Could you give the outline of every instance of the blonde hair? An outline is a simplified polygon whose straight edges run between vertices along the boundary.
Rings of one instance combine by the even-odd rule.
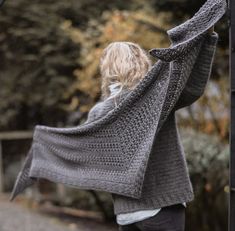
[[[130,42],[112,42],[104,49],[100,59],[100,69],[102,80],[101,87],[102,97],[103,99],[107,98],[110,94],[109,85],[116,82],[121,84],[121,89],[126,88],[132,90],[135,86],[145,75],[152,65],[151,61],[146,51],[141,48],[138,44]]]

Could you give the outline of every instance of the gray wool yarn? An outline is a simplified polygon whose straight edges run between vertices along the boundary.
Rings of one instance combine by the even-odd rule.
[[[158,59],[133,91],[129,92],[124,99],[120,98],[120,103],[112,110],[100,117],[95,115],[98,107],[105,109],[100,102],[90,111],[87,122],[79,126],[68,128],[60,128],[37,125],[34,130],[32,144],[22,168],[17,177],[10,200],[12,200],[27,187],[31,185],[41,178],[81,189],[89,189],[109,192],[122,197],[128,197],[133,200],[141,199],[147,165],[154,142],[161,130],[167,120],[171,116],[184,89],[194,90],[190,77],[194,67],[201,57],[200,52],[205,41],[211,41],[211,48],[215,46],[218,36],[216,32],[209,38],[206,31],[224,15],[227,6],[225,0],[208,0],[191,19],[167,31],[172,45],[168,48],[154,48],[148,52]],[[165,204],[173,204],[175,200],[174,196],[168,196],[167,200],[163,198],[158,204],[160,207]],[[185,197],[181,197],[182,201],[186,201],[192,198],[192,191],[188,190],[188,195],[184,192]],[[135,210],[133,208],[117,208],[115,212]],[[172,144],[172,150],[177,149],[178,142]],[[183,176],[188,179],[187,171],[182,171]],[[182,183],[181,190],[187,187]],[[181,163],[185,163],[181,154]],[[200,90],[200,79],[197,84]],[[161,188],[162,182],[158,182]],[[198,95],[196,89],[194,93]]]

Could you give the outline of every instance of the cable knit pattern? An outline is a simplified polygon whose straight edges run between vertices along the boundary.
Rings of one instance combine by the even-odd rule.
[[[38,178],[42,178],[82,189],[91,189],[109,192],[121,196],[116,198],[115,212],[134,211],[140,208],[161,207],[178,202],[186,202],[193,199],[193,194],[181,145],[175,138],[178,134],[175,124],[174,109],[188,81],[207,36],[207,30],[219,20],[225,12],[227,6],[225,0],[208,0],[195,15],[184,23],[172,29],[167,32],[172,43],[169,48],[156,48],[149,51],[151,55],[159,59],[138,84],[135,89],[126,95],[125,99],[120,96],[120,103],[112,110],[108,112],[105,116],[101,116],[105,109],[100,101],[91,112],[86,123],[70,128],[60,128],[37,125],[34,130],[33,141],[25,162],[16,180],[11,196],[11,200],[26,188],[34,183]],[[218,37],[216,33],[210,38],[213,46],[216,42]],[[157,187],[156,191],[147,189],[156,181]],[[151,150],[157,150],[155,155],[150,155]],[[193,86],[193,81],[186,89],[190,90]],[[169,139],[169,145],[164,144]],[[152,167],[158,163],[157,168]],[[201,83],[196,86],[201,88]],[[128,203],[125,202],[128,196]],[[111,98],[109,102],[114,102]],[[101,110],[96,110],[100,106]]]

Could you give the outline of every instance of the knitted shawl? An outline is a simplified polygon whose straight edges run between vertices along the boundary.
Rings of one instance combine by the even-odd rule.
[[[189,77],[208,29],[216,23],[226,12],[227,5],[225,0],[207,0],[195,15],[183,23],[167,31],[171,44],[169,48],[156,48],[149,50],[150,54],[158,59],[152,67],[129,94],[116,107],[101,118],[73,127],[60,128],[36,125],[34,130],[32,143],[22,168],[17,177],[10,199],[12,200],[27,187],[36,182],[40,177],[54,182],[81,189],[104,191],[134,198],[141,198],[144,176],[154,138],[158,133],[166,119],[176,103]]]

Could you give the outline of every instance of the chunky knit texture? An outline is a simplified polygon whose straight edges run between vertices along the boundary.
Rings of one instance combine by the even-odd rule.
[[[98,119],[92,120],[92,110],[88,121],[81,125],[70,128],[58,128],[39,125],[35,127],[32,144],[22,169],[17,177],[11,198],[12,200],[19,193],[32,184],[39,178],[45,178],[51,181],[61,183],[82,189],[90,189],[108,192],[119,195],[116,200],[115,212],[126,211],[133,211],[139,208],[161,207],[177,202],[186,202],[193,199],[193,191],[191,186],[183,153],[182,147],[176,138],[178,134],[175,123],[174,109],[183,90],[193,88],[194,80],[185,88],[194,67],[201,55],[203,44],[207,36],[207,30],[221,18],[226,10],[226,0],[208,0],[195,15],[184,23],[172,29],[167,31],[172,44],[170,48],[154,48],[148,52],[159,59],[148,72],[132,92],[128,93],[124,100],[121,100],[117,107]],[[156,191],[148,191],[147,185],[152,184],[152,176],[155,182],[159,183]],[[173,142],[166,146],[161,137]],[[157,169],[153,169],[153,175],[150,170],[157,160]],[[150,155],[151,150],[155,150],[156,155]],[[195,98],[190,93],[189,97]],[[127,203],[126,197],[130,197]]]

